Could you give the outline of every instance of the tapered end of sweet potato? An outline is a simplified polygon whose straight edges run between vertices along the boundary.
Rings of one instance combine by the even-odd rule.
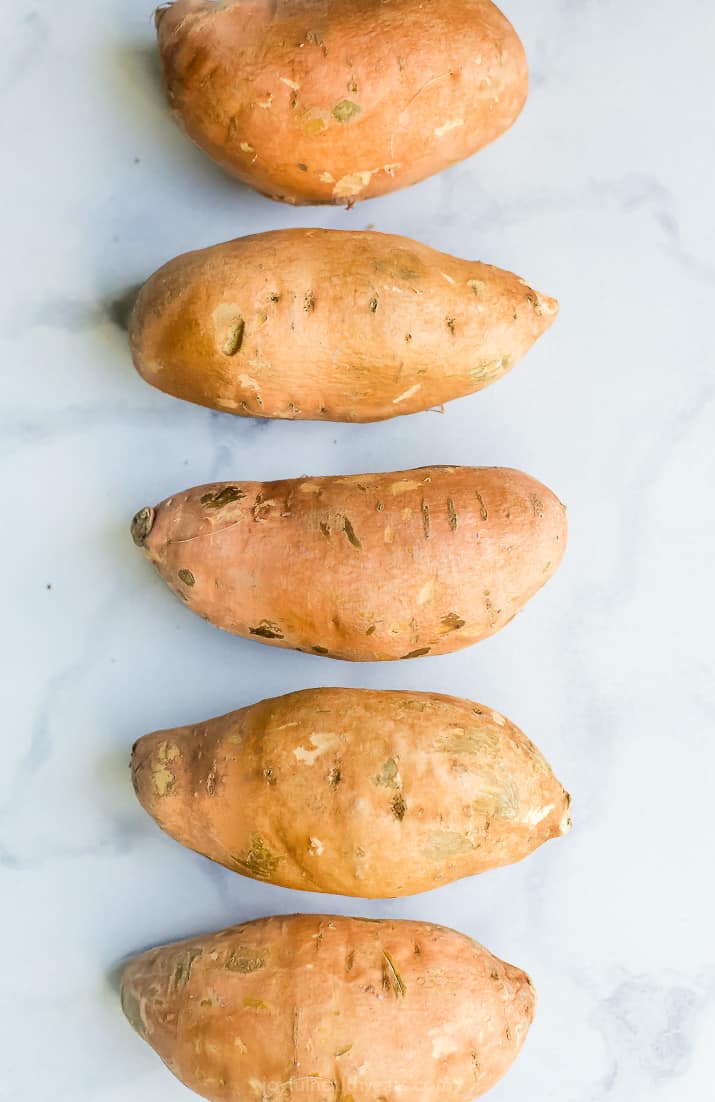
[[[563,809],[559,823],[559,827],[558,831],[559,835],[564,835],[570,832],[572,826],[571,803],[571,797],[569,793],[564,790],[564,802]]]
[[[163,826],[161,804],[166,798],[177,794],[177,789],[183,781],[184,766],[182,749],[179,743],[179,732],[165,732],[159,731],[142,737],[133,745],[130,765],[132,782],[136,796],[146,811]]]
[[[155,515],[154,509],[150,507],[144,507],[137,512],[133,518],[130,530],[135,545],[141,548],[144,546],[153,526]]]
[[[201,750],[191,728],[178,728],[173,730],[159,731],[143,736],[132,746],[131,771],[132,782],[138,801],[159,827],[180,843],[190,848],[201,850],[202,837],[196,836],[193,828],[194,818],[190,813],[192,799],[196,797],[196,756]]]
[[[154,10],[154,22],[161,48],[163,38],[173,33],[187,16],[194,14],[195,12],[211,8],[216,5],[206,0],[171,0],[161,4]]]
[[[519,1022],[520,1035],[517,1039],[520,1048],[524,1040],[535,1015],[538,1000],[534,985],[529,975],[521,969],[511,964],[505,964],[504,968],[506,977],[514,992],[514,1007],[517,1012],[515,1016]]]
[[[178,1027],[177,994],[190,974],[192,959],[180,943],[177,947],[153,949],[130,960],[124,968],[120,982],[120,995],[122,1009],[127,1020],[138,1035],[150,1044],[173,1071],[172,1056],[176,1050]]]
[[[172,5],[169,3],[164,3],[156,8],[154,12],[154,22],[157,32],[161,23],[167,12]]]
[[[559,303],[556,298],[536,292],[537,304],[537,311],[543,319],[543,330],[545,330],[551,325],[558,315],[559,311]]]
[[[132,960],[125,968],[122,973],[120,990],[121,1004],[124,1015],[129,1023],[138,1035],[145,1039],[147,1035],[147,1027],[142,1008],[142,999],[141,986],[135,983],[135,978],[137,960]]]

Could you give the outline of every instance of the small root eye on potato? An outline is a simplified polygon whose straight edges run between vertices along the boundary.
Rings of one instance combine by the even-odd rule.
[[[559,567],[566,545],[566,510],[549,489],[521,472],[498,468],[434,467],[393,473],[292,479],[270,483],[242,482],[202,486],[175,495],[152,509],[140,510],[132,525],[133,538],[169,585],[190,609],[223,629],[259,642],[352,661],[378,661],[449,653],[491,635],[507,624]]]
[[[273,1102],[310,1097],[326,1102],[398,1102],[404,1100],[467,1102],[488,1090],[505,1074],[521,1050],[534,1015],[537,996],[528,976],[519,968],[502,961],[472,939],[445,927],[417,921],[373,920],[320,915],[292,915],[260,919],[216,933],[148,951],[126,964],[121,981],[122,1008],[133,1029],[152,1047],[179,1080],[212,1102],[242,1102],[249,1097]]]
[[[205,0],[179,0],[156,13],[158,42],[170,106],[182,128],[193,141],[234,176],[272,198],[293,204],[328,203],[348,205],[413,184],[466,158],[506,131],[521,111],[527,96],[528,76],[523,46],[512,26],[490,0],[390,0],[235,0],[218,4]]]
[[[554,321],[559,307],[555,299],[539,294],[518,276],[486,264],[459,259],[403,237],[367,231],[285,229],[246,237],[180,256],[168,262],[148,280],[140,292],[130,321],[130,340],[135,367],[146,380],[169,394],[226,412],[255,417],[370,422],[433,408],[486,387],[510,370]]]

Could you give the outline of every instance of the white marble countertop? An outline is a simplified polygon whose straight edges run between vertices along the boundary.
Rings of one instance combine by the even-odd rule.
[[[147,0],[18,0],[5,11],[0,77],[3,144],[0,339],[5,395],[0,412],[0,471],[5,518],[2,656],[5,764],[0,774],[0,927],[5,952],[0,990],[0,1099],[4,1102],[177,1102],[191,1097],[124,1023],[116,992],[116,965],[149,944],[268,913],[300,910],[417,917],[454,924],[531,973],[541,996],[536,1020],[521,1058],[491,1097],[498,1102],[684,1101],[711,1098],[715,986],[713,855],[713,507],[715,422],[712,323],[715,288],[711,69],[715,8],[704,0],[509,0],[503,6],[526,43],[533,75],[529,104],[512,132],[471,161],[403,193],[344,210],[286,208],[236,187],[178,134],[159,94]],[[542,749],[574,797],[574,830],[520,864],[414,898],[378,903],[295,893],[242,879],[184,850],[160,833],[134,800],[126,765],[132,740],[148,730],[208,717],[268,695],[320,684],[426,688],[469,696],[506,712]],[[404,468],[430,463],[516,465],[548,483],[569,506],[570,548],[562,570],[506,631],[461,654],[400,664],[353,666],[259,646],[224,635],[184,610],[134,548],[127,527],[136,508],[201,481]],[[515,270],[561,300],[561,318],[512,375],[481,394],[432,413],[368,427],[244,421],[182,404],[146,386],[132,370],[123,329],[127,292],[172,254],[242,234],[292,224],[378,229],[414,236],[443,249]]]

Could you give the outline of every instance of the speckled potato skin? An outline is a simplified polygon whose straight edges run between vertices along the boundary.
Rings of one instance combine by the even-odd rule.
[[[504,626],[557,570],[566,544],[565,508],[548,488],[521,472],[500,468],[434,467],[394,473],[293,479],[269,483],[219,483],[190,489],[136,515],[132,527],[134,539],[168,584],[193,611],[225,630],[268,644],[346,660],[375,661],[450,653],[491,635]]]
[[[528,92],[528,71],[523,47],[513,27],[489,0],[390,0],[238,0],[215,4],[207,0],[182,0],[157,10],[158,43],[170,105],[179,124],[196,144],[237,178],[272,198],[292,203],[352,203],[410,185],[468,157],[506,131],[520,113]]]
[[[244,1102],[251,1098],[285,1102],[314,1098],[330,1102],[466,1102],[488,1090],[504,1075],[520,1051],[534,1015],[536,996],[529,977],[517,967],[502,962],[473,940],[448,928],[417,921],[371,920],[331,916],[295,915],[267,918],[144,953],[126,965],[122,979],[122,1005],[129,1022],[184,1084],[213,1102]]]
[[[253,417],[370,422],[427,409],[479,390],[504,375],[551,324],[559,310],[556,300],[539,294],[516,275],[485,264],[458,259],[406,238],[367,231],[287,229],[250,236],[180,256],[160,268],[141,289],[129,327],[134,364],[146,380],[169,394],[220,410]]]
[[[565,833],[570,825],[570,799],[539,752],[520,730],[497,712],[467,700],[423,692],[319,688],[270,699],[210,721],[147,735],[134,744],[131,775],[139,801],[161,827],[181,843],[240,873],[289,888],[374,898],[404,896],[431,889],[462,877],[521,860],[545,841]]]

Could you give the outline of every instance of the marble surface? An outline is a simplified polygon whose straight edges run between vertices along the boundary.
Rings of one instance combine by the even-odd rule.
[[[715,986],[713,862],[713,588],[715,387],[712,371],[712,304],[715,291],[711,58],[715,10],[707,0],[509,0],[502,5],[524,38],[533,72],[529,104],[511,133],[469,162],[401,194],[343,210],[283,208],[234,185],[174,130],[159,92],[147,0],[17,0],[4,11],[0,114],[3,135],[0,345],[5,390],[0,413],[0,471],[6,535],[2,550],[4,762],[0,777],[0,927],[4,949],[0,1003],[0,1099],[4,1102],[179,1102],[190,1097],[124,1023],[116,994],[116,968],[126,955],[151,944],[272,912],[315,911],[418,917],[456,925],[530,971],[541,996],[537,1017],[522,1057],[492,1096],[495,1102],[679,1101],[711,1098]],[[239,878],[182,849],[157,830],[133,799],[127,767],[130,745],[144,731],[218,714],[261,697],[320,683],[425,688],[471,696],[506,712],[537,742],[574,796],[574,830],[521,864],[408,900],[375,903],[292,893]],[[431,463],[513,465],[548,482],[569,505],[570,547],[563,570],[499,636],[457,656],[361,667],[270,649],[226,636],[194,617],[171,596],[131,544],[127,524],[136,508],[201,481],[400,468]],[[124,326],[132,288],[173,253],[242,234],[286,225],[373,226],[516,270],[561,300],[561,319],[518,368],[486,392],[437,412],[370,427],[242,421],[179,403],[147,387],[130,368]]]

